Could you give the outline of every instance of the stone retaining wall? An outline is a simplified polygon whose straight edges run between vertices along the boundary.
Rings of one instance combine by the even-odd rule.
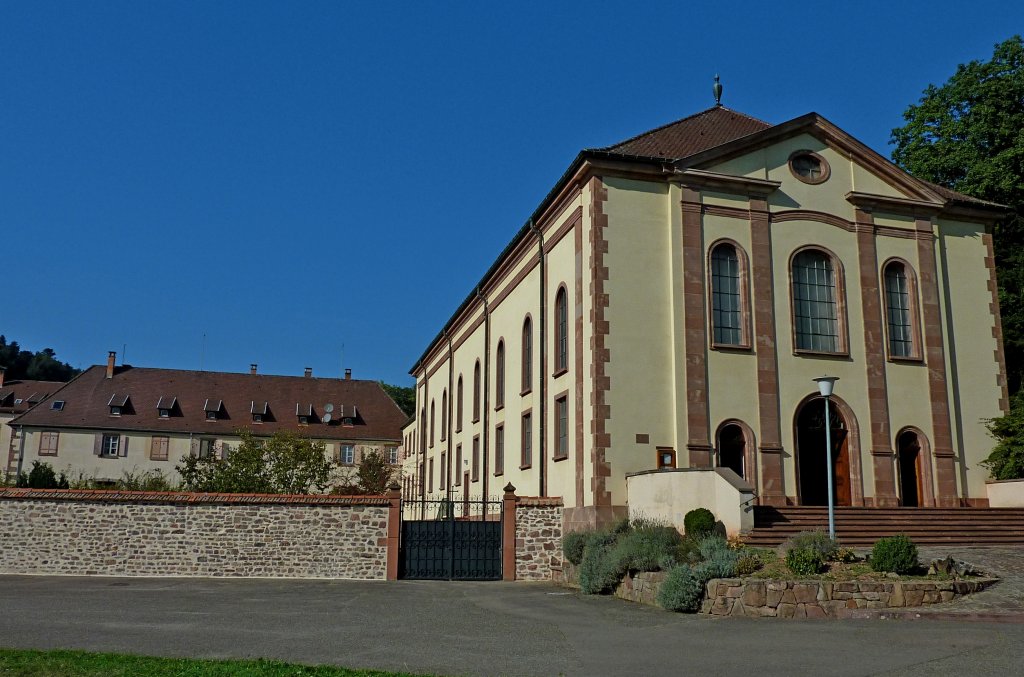
[[[562,558],[561,544],[562,536],[562,498],[518,498],[516,502],[515,520],[516,524],[515,539],[515,580],[536,581],[552,581],[552,569],[560,566]]]
[[[276,496],[139,492],[0,489],[0,573],[135,576],[263,577],[381,579],[388,577],[389,511],[392,502],[386,497]]]
[[[814,618],[841,617],[858,609],[873,609],[918,607],[952,600],[957,597],[979,591],[995,583],[998,579],[986,578],[966,581],[929,581],[845,582],[740,579],[713,579],[707,583],[701,613],[716,615],[792,618]],[[615,596],[629,601],[657,606],[657,595],[666,572],[641,572],[632,575],[627,574],[614,592]],[[557,583],[578,588],[578,568],[566,561],[555,573],[553,580]]]
[[[996,579],[945,581],[838,582],[737,579],[715,579],[707,583],[705,600],[700,612],[715,615],[793,618],[818,618],[842,616],[847,610],[915,607],[950,601],[959,596],[979,591],[992,584]]]

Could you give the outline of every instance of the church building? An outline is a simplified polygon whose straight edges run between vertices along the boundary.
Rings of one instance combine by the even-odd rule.
[[[837,376],[829,419],[838,506],[987,506],[983,460],[993,447],[983,422],[1008,410],[991,227],[1005,209],[914,178],[815,112],[773,125],[719,105],[608,147],[582,151],[413,365],[418,413],[403,431],[408,469],[405,497],[431,499],[497,495],[510,482],[520,495],[562,496],[567,526],[607,522],[626,512],[626,476],[655,469],[729,467],[750,486],[760,506],[824,505],[827,493],[824,401],[813,378]]]

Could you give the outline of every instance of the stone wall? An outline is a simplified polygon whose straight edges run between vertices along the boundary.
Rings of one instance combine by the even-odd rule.
[[[706,597],[700,612],[716,615],[793,618],[819,618],[843,616],[847,611],[859,609],[880,609],[914,607],[950,601],[959,596],[976,592],[992,584],[994,579],[947,581],[836,582],[739,579],[716,579],[707,582]]]
[[[271,496],[138,492],[0,489],[0,573],[135,576],[253,577],[385,579],[387,574],[390,499],[381,497]]]
[[[552,569],[560,567],[562,558],[562,498],[517,498],[516,503],[515,520],[516,524],[515,541],[515,580],[538,581],[552,581]]]

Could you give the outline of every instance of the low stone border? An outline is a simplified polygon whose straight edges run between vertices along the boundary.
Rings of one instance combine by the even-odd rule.
[[[999,579],[985,579],[945,581],[840,582],[740,579],[715,579],[708,582],[701,613],[722,616],[774,617],[785,618],[819,618],[844,616],[848,610],[917,607],[949,601],[961,596],[979,591],[993,584]]]
[[[895,581],[875,582],[853,581],[845,582],[744,579],[712,579],[706,584],[705,597],[700,613],[719,616],[798,618],[830,618],[855,616],[858,610],[896,609],[925,606],[945,602],[985,589],[1000,579],[994,578],[948,581]],[[633,575],[627,574],[614,592],[615,597],[634,602],[657,606],[657,594],[666,576],[666,572],[641,572]],[[554,571],[553,582],[578,589],[577,567],[565,561],[561,568]]]

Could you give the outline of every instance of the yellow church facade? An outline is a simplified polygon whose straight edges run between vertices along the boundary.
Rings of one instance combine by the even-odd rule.
[[[415,363],[417,414],[404,430],[407,498],[432,499],[495,495],[510,482],[520,495],[561,496],[567,526],[606,522],[627,512],[626,476],[661,468],[730,468],[749,485],[762,505],[823,505],[827,490],[824,426],[831,426],[836,503],[856,507],[986,505],[984,460],[992,446],[983,421],[1007,411],[1007,400],[991,230],[1003,209],[913,178],[814,112],[774,126],[718,106],[604,149],[583,151]],[[828,422],[814,377],[838,376]]]

